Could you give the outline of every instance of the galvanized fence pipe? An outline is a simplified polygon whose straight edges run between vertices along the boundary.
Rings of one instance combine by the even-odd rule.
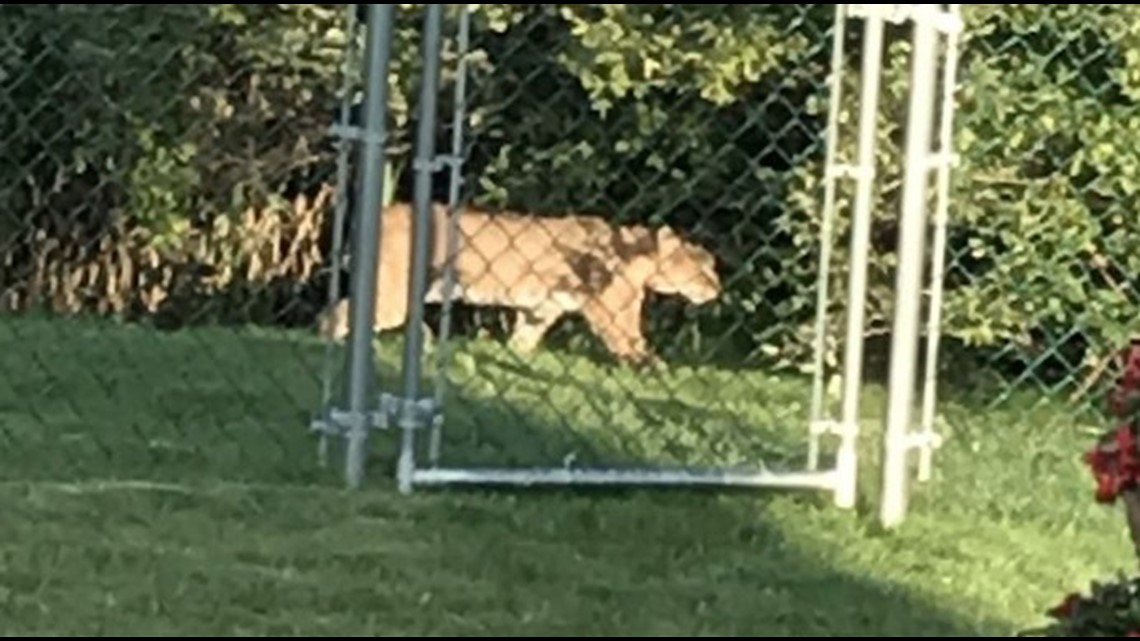
[[[436,170],[435,135],[440,78],[443,5],[431,4],[425,8],[422,41],[423,64],[414,168],[415,172],[413,245],[408,300],[408,310],[403,357],[403,399],[400,410],[401,446],[397,470],[398,484],[402,493],[412,490],[412,474],[415,468],[415,432],[426,424],[418,402],[422,368],[424,304],[431,258],[433,226],[432,178]]]
[[[368,434],[370,428],[369,407],[373,399],[375,370],[372,340],[376,300],[377,269],[381,227],[380,222],[386,162],[388,83],[395,4],[369,4],[366,49],[366,79],[362,142],[363,160],[359,177],[354,249],[352,260],[352,281],[348,362],[348,408],[351,424],[348,431],[345,477],[349,488],[359,487],[363,481]]]

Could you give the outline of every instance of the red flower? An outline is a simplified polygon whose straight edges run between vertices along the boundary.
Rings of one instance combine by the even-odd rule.
[[[1108,439],[1102,440],[1091,450],[1085,454],[1084,460],[1090,467],[1096,481],[1097,486],[1095,495],[1098,502],[1112,503],[1121,492],[1135,485],[1140,479],[1140,455],[1138,455],[1136,437],[1130,425],[1125,424],[1118,427]]]
[[[1070,593],[1057,605],[1047,611],[1047,614],[1057,619],[1068,618],[1074,614],[1081,599],[1080,595],[1076,593]]]
[[[1090,467],[1096,482],[1095,500],[1102,503],[1113,503],[1120,493],[1136,485],[1140,478],[1140,455],[1137,451],[1137,441],[1133,428],[1135,423],[1132,419],[1140,408],[1140,337],[1130,340],[1130,345],[1119,353],[1123,370],[1111,395],[1110,404],[1112,413],[1124,421],[1115,431],[1102,437],[1093,449],[1085,454],[1084,460]]]
[[[1119,418],[1129,417],[1137,408],[1137,401],[1140,401],[1140,339],[1133,339],[1129,347],[1120,351],[1119,356],[1123,362],[1123,370],[1110,397],[1110,411]]]
[[[1140,631],[1134,630],[1129,630],[1125,636],[1130,637],[1140,637]]]

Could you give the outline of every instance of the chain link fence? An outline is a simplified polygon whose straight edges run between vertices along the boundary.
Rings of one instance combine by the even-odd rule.
[[[0,47],[0,434],[6,478],[220,478],[279,483],[312,481],[322,475],[307,426],[345,356],[315,331],[333,277],[348,282],[336,259],[337,145],[330,131],[346,94],[360,120],[360,58],[345,51],[363,40],[346,5],[24,5],[6,5]],[[716,258],[717,295],[651,292],[636,323],[659,366],[631,367],[588,319],[561,317],[526,354],[511,340],[521,318],[514,311],[458,302],[442,338],[439,305],[428,310],[430,379],[436,350],[447,348],[446,455],[467,463],[530,464],[597,459],[715,464],[800,458],[806,423],[820,232],[819,202],[833,5],[472,5],[462,197],[471,207],[558,216],[591,215],[630,229],[667,227]],[[960,162],[950,224],[943,349],[948,378],[944,397],[981,408],[1021,399],[1098,412],[1114,373],[1108,358],[1131,337],[1135,317],[1137,150],[1140,32],[1132,5],[966,5],[957,132]],[[882,179],[877,190],[867,313],[868,376],[882,381],[891,310],[906,83],[907,33],[889,30],[879,143]],[[422,6],[398,5],[392,61],[388,155],[392,199],[410,201]],[[441,108],[453,110],[459,4],[446,6]],[[381,389],[398,386],[402,333],[376,338]],[[846,218],[836,233],[833,280],[846,280]],[[844,291],[834,292],[831,336],[842,336]],[[857,95],[858,47],[851,44],[846,94]],[[441,117],[437,148],[450,148],[452,119]],[[397,449],[380,443],[370,449],[387,466]],[[432,197],[446,203],[448,182],[440,173]],[[843,105],[844,127],[854,127],[856,106]],[[834,340],[826,345],[832,366],[842,349]]]

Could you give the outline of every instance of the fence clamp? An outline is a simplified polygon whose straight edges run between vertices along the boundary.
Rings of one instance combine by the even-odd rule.
[[[943,437],[937,432],[930,431],[928,432],[917,432],[906,435],[906,443],[907,449],[939,449],[943,443]]]
[[[380,146],[386,145],[389,137],[387,133],[381,134],[372,133],[361,127],[341,124],[334,124],[328,129],[329,133],[346,141],[360,142]]]
[[[838,163],[829,166],[825,172],[828,179],[848,179],[861,180],[859,179],[873,180],[876,175],[873,168],[855,164]]]
[[[959,154],[950,152],[948,153],[933,153],[928,158],[928,167],[932,169],[937,169],[941,167],[954,168],[960,166],[961,158]]]
[[[963,22],[960,17],[931,4],[854,4],[848,3],[846,6],[850,16],[860,18],[880,19],[893,24],[901,24],[909,20],[932,27],[943,34],[957,34],[963,30]]]
[[[429,162],[419,158],[413,159],[413,169],[417,171],[428,171],[434,173],[440,171],[445,168],[449,168],[457,172],[462,168],[464,161],[461,156],[445,154],[435,156]],[[459,180],[463,180],[462,175]]]
[[[442,413],[439,405],[434,398],[425,398],[413,401],[385,393],[380,395],[378,409],[364,412],[353,412],[333,407],[327,408],[318,416],[310,421],[310,431],[331,436],[341,436],[359,429],[371,429],[386,430],[396,426],[405,429],[418,429],[422,427],[442,424]]]
[[[387,427],[380,412],[371,411],[363,412],[354,412],[332,407],[326,409],[321,416],[313,419],[310,423],[310,431],[328,435],[337,436],[345,434],[355,430],[371,428],[376,429],[382,429]]]
[[[823,419],[810,422],[809,428],[810,434],[814,436],[828,435],[842,437],[857,437],[860,429],[858,424],[850,423],[846,423],[832,419]]]
[[[409,399],[391,394],[383,393],[380,397],[380,404],[381,430],[392,426],[393,422],[400,428],[414,430],[429,426],[436,422],[438,417],[442,415],[440,406],[434,398]]]

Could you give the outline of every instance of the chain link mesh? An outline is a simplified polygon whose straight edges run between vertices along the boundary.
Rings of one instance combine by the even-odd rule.
[[[1135,235],[1131,229],[1136,191],[1127,136],[1135,120],[1133,100],[1137,92],[1135,10],[1131,5],[965,6],[971,33],[966,46],[958,146],[963,159],[955,205],[950,285],[944,314],[957,351],[969,353],[984,376],[975,381],[997,403],[1020,397],[1058,397],[1102,416],[1106,397],[1119,373],[1115,357],[1135,333]]]
[[[732,367],[758,361],[766,344],[810,321],[808,314],[778,322],[780,293],[796,285],[794,273],[806,274],[809,296],[816,246],[780,243],[781,190],[796,162],[822,157],[821,115],[795,116],[809,95],[825,89],[832,13],[829,8],[790,6],[757,11],[734,5],[677,5],[659,9],[628,5],[576,5],[488,14],[491,31],[477,31],[476,44],[492,63],[475,75],[469,107],[474,129],[465,172],[473,178],[467,201],[483,210],[507,209],[563,220],[599,216],[618,228],[616,242],[598,237],[598,245],[616,244],[618,261],[654,263],[649,271],[630,269],[603,274],[584,306],[584,320],[571,314],[551,327],[535,355],[482,343],[459,355],[451,373],[462,382],[450,409],[470,420],[471,430],[449,428],[455,453],[447,463],[533,465],[663,463],[701,465],[755,462],[759,458],[789,459],[805,425],[805,402],[791,391],[769,403],[744,401],[765,388],[763,377],[733,375]],[[719,272],[701,293],[700,254],[706,254]],[[666,283],[674,273],[690,291]],[[650,289],[644,302],[629,292]],[[462,398],[479,398],[477,411]],[[795,68],[792,77],[774,71]],[[495,272],[494,256],[484,256]]]
[[[509,507],[448,509],[424,522],[394,521],[390,495],[368,502],[328,539],[312,536],[349,509],[302,495],[300,484],[339,486],[340,475],[319,467],[309,421],[326,400],[324,376],[341,378],[344,344],[334,344],[331,371],[320,326],[332,278],[347,281],[332,252],[337,196],[352,199],[359,175],[337,194],[337,139],[330,131],[346,98],[360,124],[362,38],[345,5],[8,4],[0,25],[0,482],[22,498],[0,528],[19,543],[0,550],[0,609],[14,634],[115,629],[170,634],[168,618],[210,633],[388,633],[400,629],[513,629],[524,616],[486,599],[503,585],[550,603],[564,597],[564,585],[536,586],[537,566],[511,558],[495,569],[491,546],[441,554],[422,537],[461,537],[444,526],[513,519]],[[449,330],[444,465],[803,464],[819,246],[827,87],[834,5],[472,5],[463,201],[476,210],[552,217],[597,216],[617,231],[577,238],[553,227],[539,257],[550,259],[567,243],[578,260],[557,292],[588,311],[559,318],[528,352],[512,339],[526,313],[459,301]],[[1135,324],[1140,241],[1135,229],[1140,177],[1140,10],[1124,4],[965,5],[954,198],[951,205],[940,397],[961,416],[999,406],[1064,402],[1065,411],[1024,412],[1035,430],[1085,413],[1099,423]],[[892,25],[887,33],[868,309],[867,378],[882,383],[887,366],[907,86],[908,30]],[[397,5],[391,80],[391,197],[411,201],[422,5]],[[649,273],[635,249],[671,247],[665,227],[716,259],[716,298],[651,291],[637,297],[597,298],[603,288],[628,278],[628,291],[681,289],[664,276],[694,272],[682,257],[660,255]],[[647,529],[700,533],[690,513],[659,505],[653,517],[629,516],[607,558],[566,545],[561,578],[604,569]],[[733,599],[691,595],[698,610],[748,612],[756,581],[754,548],[724,557],[702,579],[736,586]],[[447,5],[438,150],[450,147],[458,5]],[[389,564],[395,555],[429,567],[461,564],[465,583],[447,598],[411,586],[412,567]],[[389,330],[376,338],[380,390],[399,392],[402,333]],[[852,184],[841,182],[831,282],[845,283]],[[667,615],[693,607],[630,583],[586,586],[600,603],[645,594]],[[697,552],[770,536],[726,512]],[[370,444],[369,483],[384,484],[395,467],[396,437],[379,431]],[[475,242],[472,255],[487,261],[490,288],[512,286],[500,246]],[[838,366],[845,291],[833,290],[826,362]],[[844,94],[857,96],[860,29],[849,29]],[[779,632],[836,631],[815,612],[780,621]],[[853,161],[857,106],[843,104],[841,162]],[[222,541],[231,573],[216,572],[202,551],[203,541]],[[906,632],[954,627],[900,613]],[[870,606],[843,601],[846,619],[865,626]],[[640,615],[632,607],[602,626],[617,634]],[[652,578],[683,551],[642,559]],[[558,625],[581,632],[580,620],[611,617],[583,609]],[[582,511],[575,532],[601,531],[602,517]],[[424,357],[425,390],[435,384],[436,343]],[[64,590],[80,584],[100,591],[89,603]],[[901,613],[893,587],[874,609]],[[448,199],[446,171],[433,186],[437,203]],[[457,621],[462,609],[484,609],[480,623]],[[620,346],[637,351],[643,337],[647,358],[623,360]],[[160,489],[152,494],[102,493],[109,487]],[[433,336],[441,333],[439,304],[426,317]],[[877,457],[878,435],[864,434],[867,459]],[[284,495],[244,490],[253,485],[296,490]],[[220,485],[243,492],[196,492],[186,487]],[[864,403],[871,427],[881,388]],[[991,446],[975,433],[959,452]],[[665,615],[646,629],[678,631]],[[851,583],[813,570],[820,585]],[[718,630],[745,634],[746,624],[728,621]],[[381,308],[406,294],[383,290]],[[485,540],[502,541],[502,529],[485,528]]]
[[[308,440],[296,426],[316,403],[321,345],[311,330],[329,280],[335,149],[326,129],[336,119],[348,31],[340,5],[8,5],[0,93],[4,150],[0,171],[6,402],[7,475],[14,478],[117,473],[123,467],[178,479],[193,471],[276,479],[307,474]],[[651,292],[640,320],[648,348],[665,365],[641,370],[619,364],[587,322],[559,320],[532,355],[508,346],[515,312],[459,305],[450,373],[458,383],[448,408],[450,444],[479,459],[555,459],[587,448],[652,460],[703,462],[750,459],[797,445],[806,401],[789,381],[808,361],[819,230],[818,207],[832,5],[477,5],[473,19],[465,199],[472,207],[552,216],[595,215],[628,229],[669,227],[715,256],[720,279],[716,300],[699,305]],[[944,324],[947,363],[976,373],[960,388],[993,404],[1021,394],[1063,396],[1084,406],[1097,405],[1113,376],[1110,355],[1132,335],[1136,243],[1129,224],[1137,189],[1129,135],[1135,120],[1132,8],[1108,5],[968,5],[958,132],[961,164],[953,212]],[[890,35],[880,138],[883,179],[878,190],[868,318],[871,345],[885,345],[890,309],[907,44],[902,30]],[[396,200],[410,198],[410,125],[418,74],[418,10],[402,6],[395,40],[392,157]],[[443,106],[450,109],[456,46],[447,38]],[[839,222],[833,283],[845,278],[844,220]],[[399,335],[382,346],[383,372],[394,373]],[[850,54],[847,95],[854,95],[859,68]],[[844,105],[844,127],[854,127],[854,105]],[[450,134],[443,114],[440,148]]]
[[[345,39],[340,9],[326,6],[158,5],[10,5],[5,8],[0,64],[0,125],[5,153],[0,165],[0,242],[4,400],[5,476],[9,478],[110,478],[115,477],[289,479],[304,473],[305,438],[288,428],[307,413],[320,363],[316,345],[286,338],[280,329],[306,326],[321,298],[332,192],[325,180],[330,149],[325,132],[335,112],[337,80]]]

